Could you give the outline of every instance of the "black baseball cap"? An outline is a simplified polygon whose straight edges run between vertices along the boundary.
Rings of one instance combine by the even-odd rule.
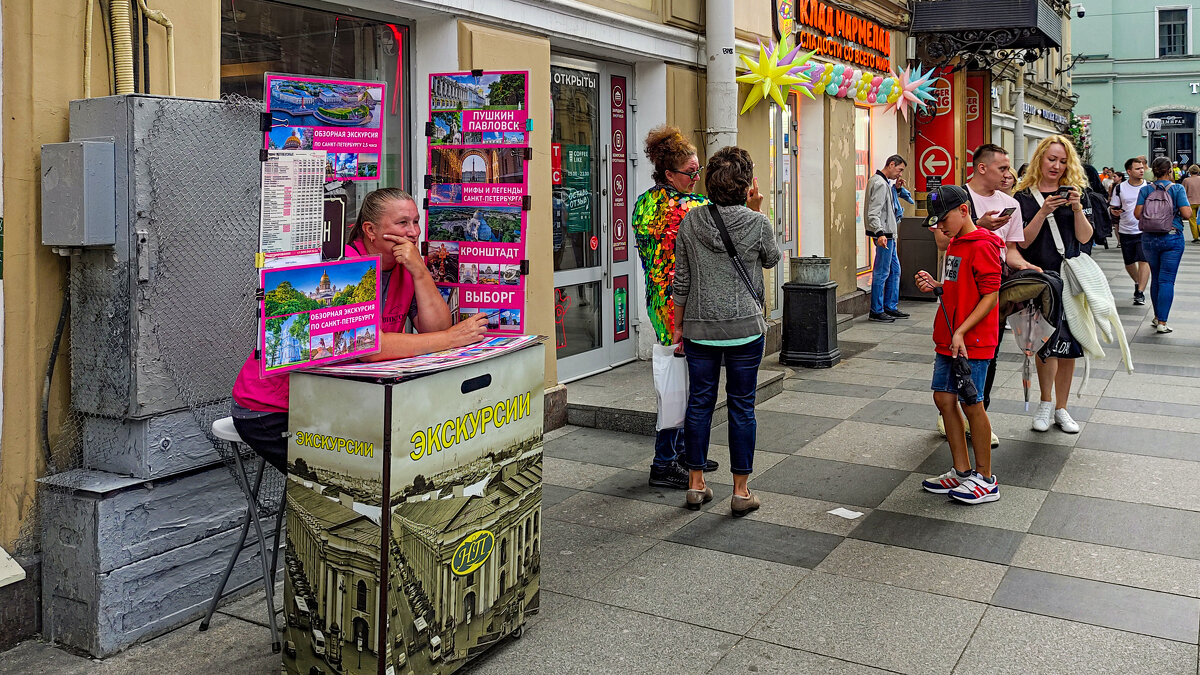
[[[925,227],[934,227],[951,212],[963,204],[970,203],[970,196],[965,188],[957,185],[943,185],[935,190],[930,192],[928,204],[928,215],[925,222]]]

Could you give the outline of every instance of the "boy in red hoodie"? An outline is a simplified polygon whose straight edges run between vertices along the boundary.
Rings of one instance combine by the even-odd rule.
[[[947,249],[945,282],[938,282],[925,270],[916,274],[916,284],[924,293],[942,289],[940,306],[935,320],[933,336],[936,352],[932,385],[935,403],[944,418],[954,468],[943,474],[923,481],[922,486],[928,492],[947,495],[956,501],[974,504],[999,500],[998,482],[991,468],[991,425],[983,405],[983,400],[988,363],[997,348],[998,295],[1001,278],[1000,261],[995,251],[1004,244],[995,233],[975,226],[970,215],[970,196],[963,187],[946,184],[931,195],[927,224],[951,239]],[[961,396],[952,374],[953,356],[966,355],[977,394],[971,401]],[[956,410],[959,399],[973,433],[975,468],[971,468],[964,425]]]

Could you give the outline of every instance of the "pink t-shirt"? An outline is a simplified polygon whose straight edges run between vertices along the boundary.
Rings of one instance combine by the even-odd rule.
[[[1022,212],[1019,205],[1015,198],[999,190],[994,191],[991,196],[983,196],[973,190],[968,181],[967,188],[972,200],[977,218],[981,217],[987,213],[993,211],[1000,212],[1007,208],[1014,208],[1015,210],[1007,223],[994,231],[1006,245],[999,248],[1000,264],[1005,264],[1007,243],[1011,242],[1020,244],[1024,241]]]

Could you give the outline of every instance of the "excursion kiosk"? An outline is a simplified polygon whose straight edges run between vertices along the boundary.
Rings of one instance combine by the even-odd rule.
[[[330,673],[394,675],[452,672],[508,635],[519,637],[526,619],[539,608],[544,344],[525,338],[511,338],[518,347],[476,352],[440,369],[389,374],[368,363],[291,373],[284,606],[287,620],[284,671],[291,674]]]

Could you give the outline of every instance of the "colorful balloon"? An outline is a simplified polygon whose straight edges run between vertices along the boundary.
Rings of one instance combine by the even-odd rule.
[[[872,92],[867,94],[866,99],[868,103],[872,104],[876,103],[877,98],[875,93]]]
[[[829,83],[825,90],[828,95],[832,96],[837,94],[838,89],[835,84]]]

